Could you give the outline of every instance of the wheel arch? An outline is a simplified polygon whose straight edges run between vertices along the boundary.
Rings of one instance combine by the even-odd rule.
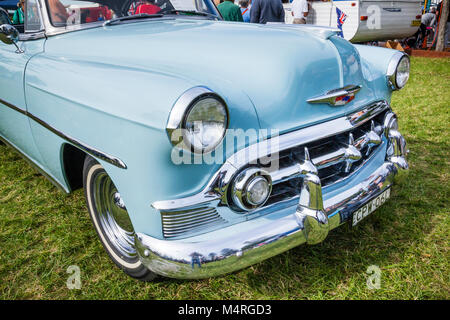
[[[70,192],[83,188],[83,169],[84,163],[87,153],[69,143],[64,143],[61,147],[61,157],[63,174],[67,184]]]

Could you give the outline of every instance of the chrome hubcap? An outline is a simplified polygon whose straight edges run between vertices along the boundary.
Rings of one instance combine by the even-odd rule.
[[[106,238],[115,251],[121,255],[123,259],[134,260],[138,257],[134,245],[134,237],[135,233],[124,203],[117,189],[110,178],[105,172],[101,172],[94,177],[93,185],[94,197],[94,202],[96,209],[97,220]]]

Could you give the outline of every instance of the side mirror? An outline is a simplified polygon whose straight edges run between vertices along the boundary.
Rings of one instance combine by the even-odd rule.
[[[14,26],[7,24],[2,24],[4,25],[0,25],[0,41],[1,41],[6,44],[11,45],[9,44],[13,44],[17,47],[16,53],[23,53],[23,52],[17,45],[18,39],[19,41],[19,32]]]

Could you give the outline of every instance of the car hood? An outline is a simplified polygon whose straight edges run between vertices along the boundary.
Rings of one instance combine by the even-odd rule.
[[[353,45],[329,32],[320,32],[316,29],[278,25],[262,25],[187,19],[165,19],[125,23],[69,33],[49,38],[46,44],[46,54],[69,61],[97,63],[162,73],[186,80],[191,86],[200,85],[208,86],[223,96],[230,108],[239,108],[239,101],[229,101],[227,90],[232,87],[246,95],[252,102],[261,127],[285,132],[350,113],[375,99],[370,83],[362,76],[360,58]],[[361,85],[362,89],[354,100],[345,106],[335,107],[324,104],[310,104],[306,100],[347,85]],[[167,115],[174,101],[167,108]]]

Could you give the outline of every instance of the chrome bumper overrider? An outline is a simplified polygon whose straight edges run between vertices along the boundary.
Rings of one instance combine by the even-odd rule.
[[[348,220],[353,212],[391,186],[395,175],[409,168],[406,159],[407,151],[405,139],[396,129],[393,128],[385,132],[386,149],[380,150],[386,159],[380,161],[377,168],[364,175],[365,179],[346,189],[323,200],[321,181],[307,151],[305,151],[305,158],[300,167],[303,180],[297,204],[259,218],[225,227],[219,230],[187,238],[175,240],[165,240],[157,239],[141,233],[136,233],[136,245],[140,258],[144,265],[157,274],[174,278],[191,279],[211,277],[235,271],[269,258],[304,243],[315,244],[324,240],[330,231]]]

